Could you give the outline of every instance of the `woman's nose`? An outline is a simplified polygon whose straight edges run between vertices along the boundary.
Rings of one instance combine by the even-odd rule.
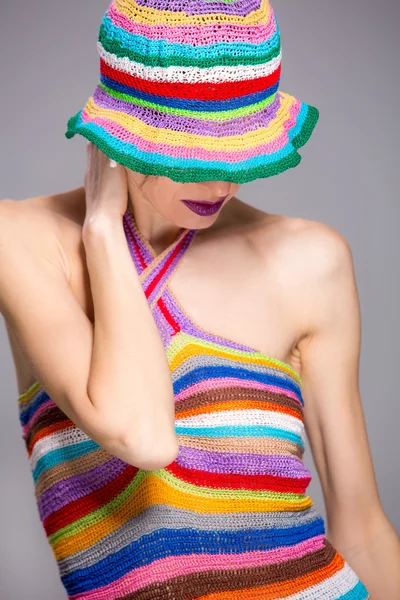
[[[230,194],[231,190],[231,182],[216,181],[206,182],[209,188],[211,197],[216,200],[220,198],[224,197]]]

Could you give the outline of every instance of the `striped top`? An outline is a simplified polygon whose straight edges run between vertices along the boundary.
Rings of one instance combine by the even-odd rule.
[[[169,279],[192,242],[197,230],[182,229],[175,241],[158,256],[138,229],[132,214],[128,209],[122,219],[129,249],[164,344],[171,372],[175,401],[175,427],[179,445],[179,456],[166,467],[154,471],[137,468],[104,451],[65,415],[37,381],[19,397],[20,420],[32,472],[39,515],[56,560],[62,582],[70,600],[238,600],[264,600],[268,598],[365,600],[370,595],[351,567],[326,539],[324,523],[306,492],[312,476],[303,463],[305,435],[301,376],[287,363],[204,330],[188,316],[168,287]]]

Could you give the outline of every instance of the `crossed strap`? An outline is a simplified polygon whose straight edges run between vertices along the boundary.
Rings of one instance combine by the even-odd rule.
[[[152,311],[156,304],[161,297],[172,275],[188,249],[197,231],[194,229],[188,229],[182,228],[176,239],[159,255],[157,256],[151,246],[143,237],[138,229],[131,213],[126,212],[124,216],[124,227],[131,255],[136,267],[142,286],[150,307]]]

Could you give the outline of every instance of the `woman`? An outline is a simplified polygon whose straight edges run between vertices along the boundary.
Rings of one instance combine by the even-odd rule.
[[[31,464],[40,517],[54,553],[67,594],[75,599],[283,598],[396,599],[399,594],[400,542],[379,501],[361,407],[357,373],[360,339],[359,309],[350,249],[341,235],[324,224],[269,214],[246,205],[235,196],[243,182],[276,174],[299,163],[298,148],[308,140],[317,120],[318,110],[278,90],[280,70],[280,39],[274,14],[269,2],[193,2],[183,11],[178,0],[115,1],[108,7],[100,30],[101,82],[83,110],[69,120],[67,138],[79,133],[88,139],[85,186],[55,196],[1,202],[0,307],[8,327],[18,373],[20,418]],[[330,537],[306,490],[312,476],[302,462],[306,428],[325,495]]]

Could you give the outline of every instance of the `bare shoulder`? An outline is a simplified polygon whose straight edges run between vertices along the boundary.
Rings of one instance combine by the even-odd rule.
[[[348,279],[354,277],[354,269],[352,252],[349,242],[342,233],[326,223],[295,217],[273,215],[275,217],[266,223],[262,232],[264,239],[260,244],[264,253],[271,253],[273,260],[282,277],[286,276],[285,285],[290,286],[289,280],[293,281],[293,290],[299,300],[303,298],[308,301],[308,305],[314,309],[312,298],[318,298],[315,294],[316,290],[320,292],[319,296],[323,298],[325,294],[333,291],[333,285],[339,285],[343,275]]]
[[[352,253],[349,242],[342,233],[325,223],[297,217],[268,213],[249,207],[245,212],[243,231],[247,247],[256,258],[253,264],[257,265],[257,272],[261,273],[262,293],[267,299],[271,297],[271,289],[281,312],[284,316],[285,325],[292,331],[296,340],[294,354],[299,359],[300,342],[309,338],[317,325],[332,309],[332,302],[344,294],[356,294],[356,287]]]
[[[325,223],[302,218],[264,212],[249,206],[243,232],[247,233],[247,239],[258,253],[270,264],[274,262],[282,269],[289,270],[291,276],[299,276],[304,281],[305,277],[315,278],[330,273],[338,267],[351,266],[352,260],[351,248],[348,241],[342,233]]]
[[[0,199],[0,239],[3,252],[16,252],[20,250],[27,250],[39,258],[47,260],[59,268],[63,270],[69,281],[71,277],[71,267],[69,257],[68,246],[79,242],[83,218],[82,209],[85,205],[80,196],[80,188],[66,192],[53,195],[32,197],[21,200],[8,199]]]
[[[297,332],[297,351],[301,354],[302,342],[306,342],[323,323],[333,315],[341,298],[346,298],[347,304],[357,302],[357,291],[352,252],[349,242],[341,232],[322,222],[284,216],[273,220],[265,226],[263,252],[271,251],[275,276],[273,280],[279,282],[277,287],[281,290],[288,321]]]
[[[281,216],[272,222],[269,227],[279,250],[286,259],[290,259],[293,266],[303,276],[316,277],[330,273],[338,267],[342,267],[346,264],[349,265],[352,261],[351,251],[349,243],[343,234],[331,226],[323,222],[294,217]]]
[[[90,319],[93,312],[90,296],[90,286],[86,285],[84,265],[81,250],[82,245],[81,228],[84,217],[85,205],[80,189],[50,196],[39,196],[22,200],[0,199],[0,313],[4,319],[15,364],[19,393],[25,391],[38,378],[32,372],[32,365],[22,350],[27,338],[34,331],[32,344],[41,343],[40,319],[33,320],[29,318],[31,306],[35,303],[35,291],[40,299],[40,310],[49,316],[54,311],[54,290],[59,288],[58,305],[61,311],[68,301],[65,282]],[[49,285],[50,293],[46,294],[46,285]]]
[[[270,264],[275,260],[280,269],[289,270],[292,276],[298,274],[304,280],[305,275],[311,278],[318,277],[324,273],[328,273],[340,266],[351,266],[352,260],[350,245],[343,234],[328,224],[318,221],[265,212],[254,207],[247,205],[240,200],[235,198],[231,218],[245,238],[262,257]]]

